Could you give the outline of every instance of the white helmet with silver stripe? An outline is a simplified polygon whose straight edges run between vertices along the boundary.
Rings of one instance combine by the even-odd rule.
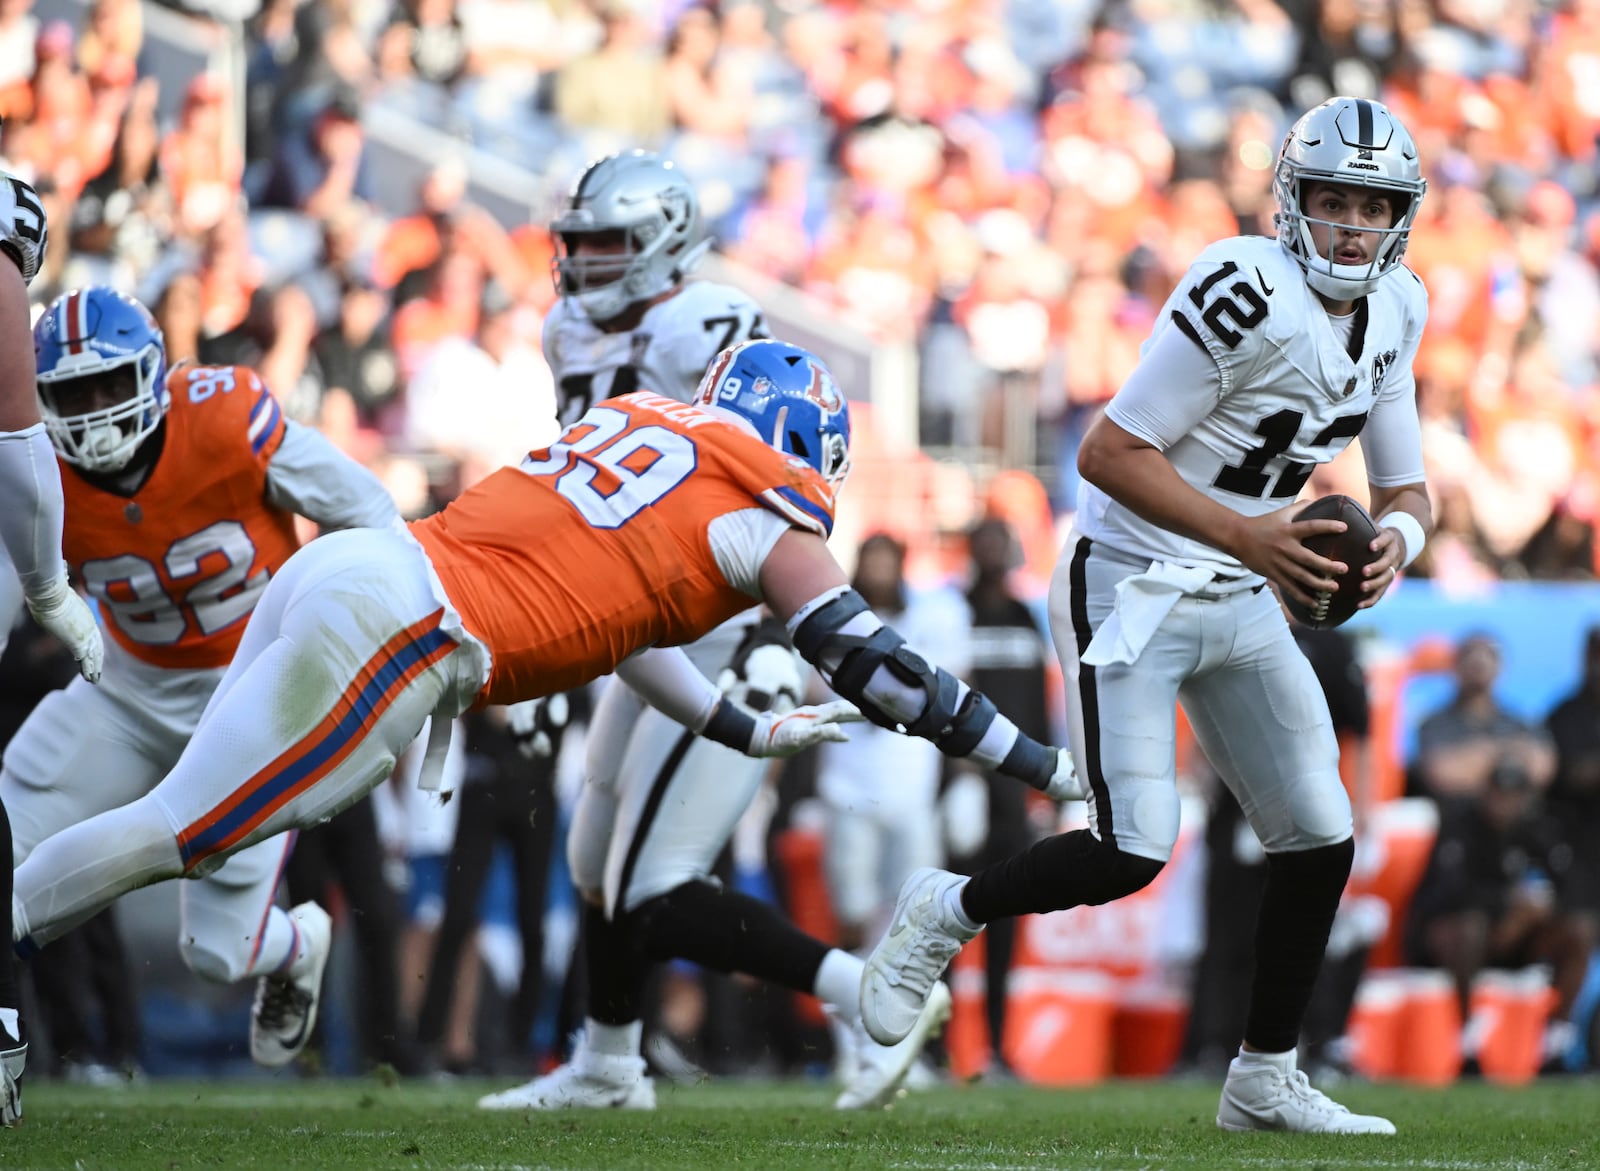
[[[1351,300],[1370,294],[1382,278],[1400,267],[1427,183],[1421,177],[1416,145],[1408,131],[1382,103],[1365,99],[1336,96],[1307,112],[1290,129],[1281,149],[1272,187],[1280,209],[1275,219],[1279,242],[1304,270],[1308,284],[1316,291],[1336,300]],[[1383,190],[1394,198],[1395,212],[1391,227],[1376,230],[1382,237],[1369,262],[1355,265],[1338,264],[1318,253],[1310,227],[1329,222],[1307,216],[1302,203],[1304,184],[1310,180]]]

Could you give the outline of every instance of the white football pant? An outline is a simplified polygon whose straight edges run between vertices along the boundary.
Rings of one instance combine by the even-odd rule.
[[[1188,595],[1178,599],[1134,663],[1090,667],[1078,657],[1113,608],[1118,581],[1151,567],[1073,533],[1053,574],[1049,600],[1050,627],[1064,671],[1071,747],[1087,790],[1090,825],[1096,836],[1129,853],[1160,861],[1169,860],[1179,829],[1179,799],[1176,787],[1176,704],[1181,702],[1201,748],[1235,796],[1268,853],[1303,850],[1338,843],[1352,836],[1352,811],[1338,772],[1338,748],[1325,696],[1310,664],[1299,650],[1272,591],[1243,589],[1215,597]]]
[[[687,882],[707,877],[737,824],[762,784],[770,764],[697,736],[647,704],[627,685],[613,677],[605,686],[586,739],[585,779],[568,837],[568,859],[575,885],[589,901],[603,900],[608,915],[630,910]],[[729,621],[683,649],[706,677],[716,681],[756,619],[753,611]],[[792,687],[798,692],[802,661],[795,655]]]
[[[41,700],[6,748],[0,788],[12,825],[14,859],[19,866],[43,840],[68,827],[144,796],[176,763],[222,674],[222,670],[165,671],[133,663],[120,647],[107,640],[107,671],[98,686],[79,678]],[[292,958],[296,930],[285,912],[274,905],[275,892],[293,840],[282,834],[237,853],[203,881],[186,885],[180,893],[180,951],[189,968],[206,979],[226,983],[272,971]]]

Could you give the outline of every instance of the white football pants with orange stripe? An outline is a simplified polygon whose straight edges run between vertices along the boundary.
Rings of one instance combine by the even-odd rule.
[[[238,650],[176,766],[148,795],[56,834],[39,845],[15,874],[15,937],[42,945],[129,890],[161,880],[210,874],[231,854],[281,832],[322,823],[358,800],[383,780],[433,712],[452,717],[467,707],[487,678],[487,653],[460,625],[419,546],[399,531],[351,530],[319,538],[289,560],[261,597]]]

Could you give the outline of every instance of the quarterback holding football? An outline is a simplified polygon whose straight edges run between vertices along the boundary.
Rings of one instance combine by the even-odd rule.
[[[1050,621],[1066,678],[1071,746],[1088,791],[1090,828],[1051,838],[966,880],[934,869],[913,874],[902,889],[890,931],[868,962],[862,1003],[865,1026],[882,1043],[909,1027],[927,990],[962,944],[995,918],[1117,900],[1150,884],[1169,858],[1180,827],[1175,765],[1176,705],[1181,701],[1201,747],[1238,800],[1267,853],[1269,874],[1258,921],[1259,948],[1243,1047],[1229,1069],[1216,1121],[1224,1129],[1393,1134],[1387,1119],[1353,1114],[1311,1086],[1294,1062],[1299,1031],[1353,857],[1352,812],[1338,773],[1338,749],[1326,700],[1267,583],[1303,613],[1327,615],[1332,597],[1348,607],[1351,569],[1362,607],[1373,605],[1422,548],[1432,523],[1411,368],[1428,313],[1425,287],[1402,262],[1425,189],[1413,138],[1388,109],[1374,101],[1340,96],[1302,115],[1285,138],[1275,167],[1276,237],[1231,237],[1206,248],[1168,299],[1135,369],[1081,445],[1078,517],[1051,584]],[[1320,555],[1306,542],[1347,532],[1347,522],[1325,514],[1298,520],[1296,499],[1316,468],[1361,436],[1377,534],[1343,561]]]

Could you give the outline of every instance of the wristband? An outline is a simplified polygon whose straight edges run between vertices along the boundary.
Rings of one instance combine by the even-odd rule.
[[[1422,551],[1426,543],[1426,536],[1421,523],[1417,518],[1407,511],[1397,509],[1384,515],[1379,521],[1380,526],[1395,529],[1402,537],[1405,547],[1405,555],[1400,564],[1401,569],[1408,567]]]
[[[749,752],[756,730],[756,719],[746,708],[724,697],[718,703],[700,734],[704,738],[745,753]]]
[[[1019,732],[1012,747],[995,771],[1013,779],[1019,780],[1042,792],[1047,790],[1057,766],[1057,753],[1054,748],[1042,744]]]

